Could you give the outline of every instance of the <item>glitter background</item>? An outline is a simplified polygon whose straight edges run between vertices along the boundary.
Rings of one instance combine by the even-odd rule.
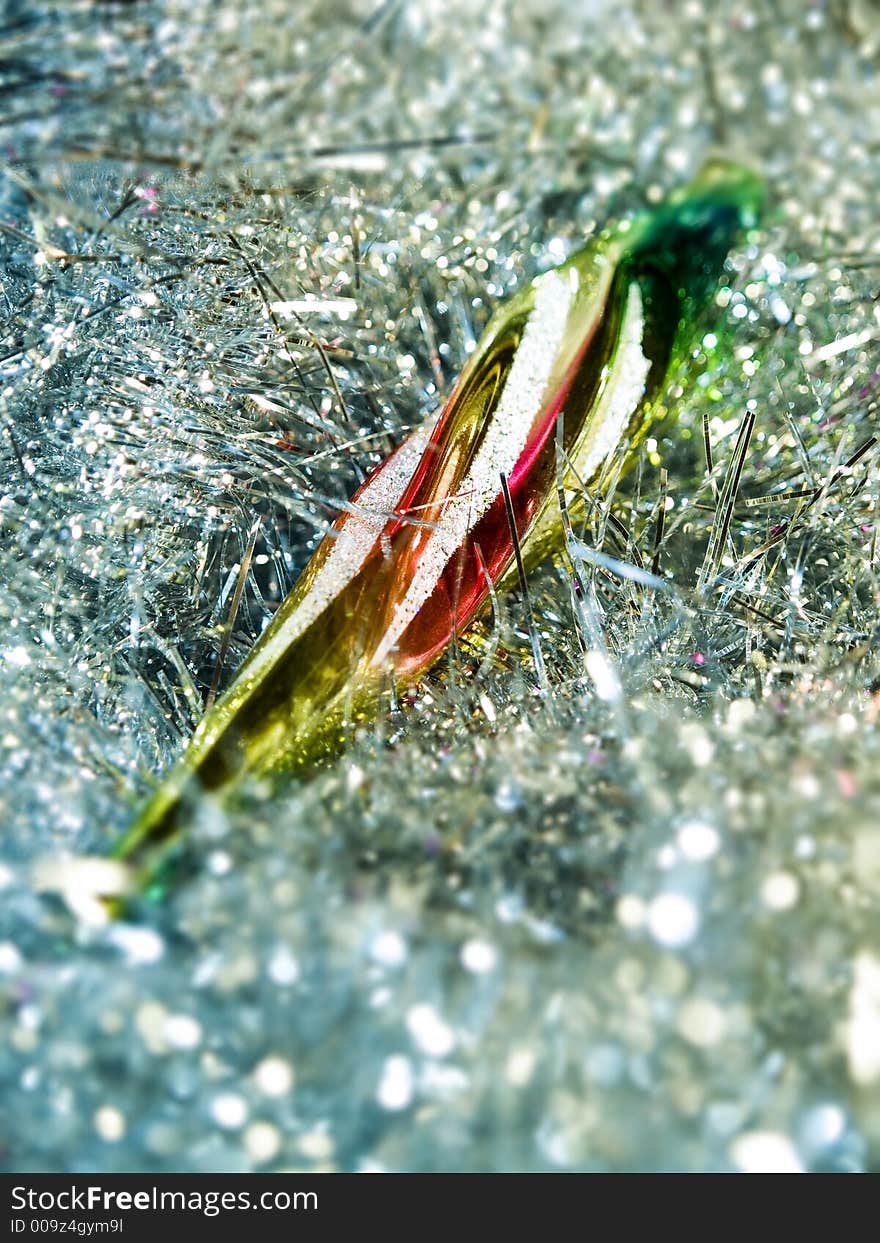
[[[880,1162],[880,813],[877,626],[877,336],[880,15],[869,0],[717,2],[468,2],[8,3],[1,33],[0,318],[0,886],[2,1164],[25,1170],[863,1170]],[[188,882],[134,920],[103,926],[89,897],[89,859],[104,853],[194,726],[222,655],[223,685],[365,471],[446,394],[492,307],[508,292],[566,255],[595,225],[657,199],[721,151],[765,175],[772,200],[763,228],[742,241],[672,394],[678,412],[607,505],[590,511],[583,539],[613,557],[652,564],[664,468],[670,492],[658,562],[666,593],[595,569],[608,660],[583,660],[565,566],[537,572],[529,584],[553,697],[537,692],[522,600],[511,594],[401,707],[311,780],[249,790],[195,827]],[[718,583],[697,595],[714,503],[746,411],[757,416]],[[237,617],[228,609],[250,540],[255,552]],[[813,488],[816,501],[747,501]],[[707,477],[703,424],[716,467]]]

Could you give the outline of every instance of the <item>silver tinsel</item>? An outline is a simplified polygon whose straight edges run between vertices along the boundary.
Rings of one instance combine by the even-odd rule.
[[[2,1163],[26,1170],[864,1170],[880,1162],[880,663],[877,656],[878,352],[880,19],[869,0],[400,2],[7,3],[0,32],[0,318],[0,938]],[[93,897],[96,873],[144,794],[190,734],[211,689],[224,686],[358,480],[446,394],[494,304],[605,222],[660,198],[720,152],[764,175],[772,196],[764,223],[737,250],[671,395],[676,411],[609,502],[591,509],[581,536],[596,558],[591,608],[604,638],[585,661],[565,565],[547,565],[528,585],[550,687],[537,681],[522,600],[506,596],[407,701],[389,707],[338,761],[306,780],[248,788],[222,809],[206,802],[177,885],[125,922],[108,922]],[[756,417],[726,539],[715,509],[743,419]],[[655,562],[668,590],[648,590],[621,567]]]

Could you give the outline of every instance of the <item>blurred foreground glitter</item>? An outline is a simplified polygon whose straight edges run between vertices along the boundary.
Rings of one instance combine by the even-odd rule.
[[[219,701],[207,711],[180,759],[114,852],[133,867],[138,889],[158,888],[168,854],[186,828],[187,807],[204,794],[221,793],[240,777],[306,767],[342,746],[355,728],[375,712],[384,687],[412,685],[476,616],[494,588],[564,544],[570,533],[566,517],[584,503],[583,484],[601,494],[603,482],[620,470],[655,421],[667,413],[662,401],[666,376],[691,340],[694,320],[714,291],[727,253],[740,233],[754,223],[764,192],[758,178],[738,166],[717,162],[654,211],[606,230],[559,266],[538,277],[496,312],[438,418],[412,433],[355,494]]]

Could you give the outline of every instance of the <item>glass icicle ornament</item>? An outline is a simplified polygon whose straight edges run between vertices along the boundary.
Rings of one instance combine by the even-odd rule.
[[[132,865],[135,886],[148,888],[170,846],[186,828],[196,798],[221,794],[241,776],[304,768],[343,745],[353,725],[371,717],[391,676],[399,687],[414,683],[469,623],[514,563],[513,523],[526,565],[536,562],[563,541],[557,490],[557,423],[572,478],[594,485],[609,464],[627,458],[660,414],[665,378],[692,337],[692,321],[715,290],[727,253],[741,231],[753,222],[762,198],[762,185],[752,174],[734,165],[713,163],[686,187],[652,211],[607,230],[556,268],[539,276],[496,311],[439,416],[409,436],[358,490],[218,702],[206,712],[181,757],[123,837],[114,855]]]

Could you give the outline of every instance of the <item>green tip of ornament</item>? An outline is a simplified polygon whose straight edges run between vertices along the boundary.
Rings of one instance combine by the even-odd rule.
[[[765,197],[764,182],[749,169],[736,164],[714,161],[704,167],[694,180],[651,212],[630,251],[628,263],[633,274],[658,277],[672,286],[679,302],[682,319],[687,319],[707,301],[716,285],[728,253],[745,231],[756,225]]]

